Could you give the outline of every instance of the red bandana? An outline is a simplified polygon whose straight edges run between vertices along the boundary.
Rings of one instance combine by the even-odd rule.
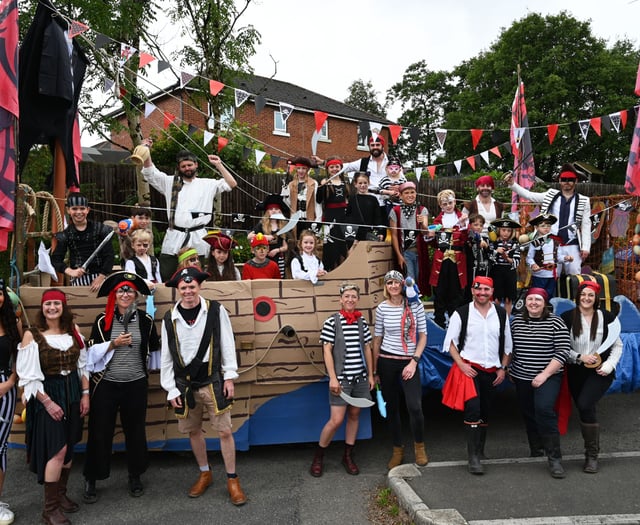
[[[347,324],[352,324],[356,323],[358,319],[362,316],[361,312],[356,310],[352,312],[346,312],[346,311],[342,309],[339,313],[344,317]]]

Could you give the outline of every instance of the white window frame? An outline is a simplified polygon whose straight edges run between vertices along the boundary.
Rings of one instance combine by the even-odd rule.
[[[282,120],[282,115],[280,111],[274,110],[273,130],[273,134],[275,135],[289,137],[290,135],[287,130],[287,122]],[[279,119],[281,126],[278,128]]]

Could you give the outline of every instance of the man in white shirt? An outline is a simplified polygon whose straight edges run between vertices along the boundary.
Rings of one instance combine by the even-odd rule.
[[[443,403],[448,406],[463,410],[467,436],[468,466],[469,472],[473,474],[484,474],[484,469],[479,460],[484,457],[484,447],[492,400],[496,387],[504,381],[512,349],[511,334],[506,312],[492,302],[493,290],[493,281],[490,277],[477,276],[472,283],[472,302],[459,308],[451,317],[445,338],[443,349],[451,354],[454,364],[443,390]],[[464,405],[454,407],[450,402],[448,394],[460,393],[464,389]]]
[[[233,330],[227,311],[218,302],[206,300],[200,296],[200,285],[210,275],[194,267],[188,267],[178,271],[165,285],[176,288],[181,299],[164,316],[162,327],[161,366],[161,386],[168,392],[167,398],[175,410],[178,421],[178,431],[189,434],[190,444],[200,471],[200,476],[187,495],[192,498],[200,497],[213,481],[207,455],[206,443],[202,427],[203,410],[207,410],[212,428],[219,434],[221,452],[227,475],[227,486],[231,501],[235,505],[242,505],[247,501],[236,473],[235,443],[232,432],[231,411],[234,395],[234,379],[239,378]]]
[[[202,240],[206,233],[206,226],[213,223],[213,202],[221,192],[231,191],[238,184],[217,155],[208,155],[209,162],[222,174],[222,179],[197,178],[198,165],[197,157],[185,149],[177,154],[177,175],[169,175],[157,169],[153,163],[150,154],[145,160],[141,172],[145,180],[165,197],[166,209],[169,224],[162,245],[159,261],[163,280],[167,280],[177,269],[177,252],[185,246],[194,247],[203,261],[209,256],[210,245]],[[150,147],[152,143],[150,139],[146,139],[143,143]]]

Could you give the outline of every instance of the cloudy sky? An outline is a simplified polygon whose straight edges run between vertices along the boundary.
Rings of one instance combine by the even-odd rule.
[[[382,102],[387,89],[400,79],[408,66],[424,58],[431,70],[448,69],[488,48],[498,37],[501,30],[529,13],[554,14],[564,10],[583,21],[591,20],[593,34],[610,42],[626,36],[638,43],[638,20],[640,16],[640,0],[492,0],[488,1],[468,0],[325,0],[317,2],[294,0],[258,0],[245,12],[244,22],[253,24],[262,34],[262,44],[252,62],[255,74],[270,76],[275,72],[272,57],[277,61],[277,79],[294,83],[338,100],[344,100],[348,94],[348,86],[356,79],[371,80]]]

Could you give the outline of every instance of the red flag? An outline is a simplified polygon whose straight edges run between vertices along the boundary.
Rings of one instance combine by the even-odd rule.
[[[597,134],[599,136],[601,136],[601,117],[595,117],[590,119],[590,124],[591,126]]]
[[[625,185],[625,191],[632,195],[640,196],[640,113],[639,111],[633,134],[629,157],[626,174]]]
[[[430,165],[432,166],[427,166],[427,169],[430,175],[431,179],[434,179],[435,177],[436,166],[434,165]]]
[[[512,115],[510,131],[510,140],[514,157],[514,180],[527,190],[535,184],[535,170],[531,140],[524,94],[524,83],[520,81],[516,91],[512,107]],[[517,211],[517,204],[520,200],[517,194],[513,191],[512,196],[512,211]]]
[[[15,213],[16,159],[16,149],[14,128],[16,119],[19,115],[17,72],[18,42],[18,9],[16,0],[7,0],[0,4],[0,70],[0,251],[4,251],[8,248],[9,232],[14,231]]]
[[[559,126],[558,124],[548,124],[550,125],[547,125],[549,144],[551,145],[555,139]]]
[[[320,111],[314,111],[315,127],[316,133],[320,133],[321,130],[328,117],[328,113]]]
[[[475,150],[483,133],[483,129],[471,129],[470,131],[472,138],[472,145],[474,150]]]
[[[209,81],[210,89],[210,93],[214,96],[215,96],[224,88],[224,84],[221,82],[215,80],[211,80]]]
[[[155,60],[156,60],[156,58],[148,53],[144,52],[140,52],[139,57],[139,66],[138,64],[139,70],[143,68],[147,65]]]
[[[621,121],[622,129],[625,129],[626,127],[628,111],[626,109],[620,111],[620,117]]]
[[[76,20],[72,20],[70,26],[68,36],[70,39],[83,33],[87,31],[90,28],[85,24]]]
[[[388,126],[393,144],[395,145],[402,130],[402,125],[390,124]]]
[[[466,159],[468,163],[475,172],[476,166],[475,158],[474,156],[470,156],[466,158]]]
[[[220,152],[228,143],[229,141],[230,140],[224,137],[218,137],[218,152]]]
[[[500,158],[502,158],[501,152],[500,151],[499,146],[492,147],[489,151],[495,155]]]
[[[164,129],[167,129],[170,125],[176,118],[176,116],[169,112],[165,112],[164,115],[164,120],[163,125]]]

